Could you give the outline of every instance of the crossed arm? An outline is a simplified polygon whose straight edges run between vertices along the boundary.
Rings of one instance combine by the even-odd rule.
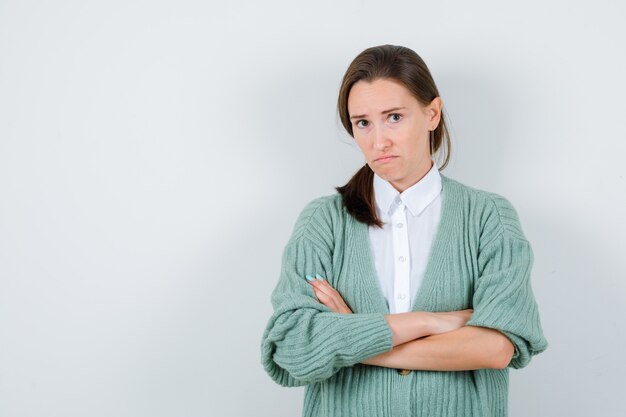
[[[471,370],[487,368],[502,369],[507,367],[514,353],[513,343],[502,333],[490,328],[465,325],[471,316],[472,310],[464,310],[444,313],[416,312],[389,314],[385,316],[393,336],[393,347],[390,351],[365,359],[363,364],[402,369],[441,371],[454,371]],[[309,281],[319,301],[336,313],[353,314],[339,293],[325,280],[317,280]]]

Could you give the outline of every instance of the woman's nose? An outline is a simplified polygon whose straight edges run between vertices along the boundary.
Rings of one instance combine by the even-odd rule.
[[[375,130],[374,135],[374,146],[376,150],[382,150],[389,146],[390,142],[391,142],[384,129],[384,128],[379,127]]]

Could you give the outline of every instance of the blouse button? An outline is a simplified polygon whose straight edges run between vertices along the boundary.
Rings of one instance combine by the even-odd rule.
[[[402,228],[403,227],[403,223],[399,223],[396,225],[398,228]]]
[[[411,371],[412,370],[404,369],[398,369],[398,373],[403,376],[404,376],[408,375]]]

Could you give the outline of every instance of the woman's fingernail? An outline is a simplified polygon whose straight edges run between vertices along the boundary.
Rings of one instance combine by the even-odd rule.
[[[307,274],[306,277],[307,280],[309,281],[313,281],[314,279],[312,276]]]
[[[324,278],[323,278],[318,274],[316,274],[316,278],[319,280],[324,280]]]

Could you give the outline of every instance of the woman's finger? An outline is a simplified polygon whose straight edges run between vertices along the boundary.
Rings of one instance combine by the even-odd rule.
[[[324,285],[323,281],[316,279],[312,279],[310,283],[314,290],[317,297],[319,301],[328,307],[335,312],[339,312],[341,305],[339,301],[340,296],[336,292],[330,285]]]
[[[327,294],[322,291],[318,288],[317,287],[313,287],[315,293],[319,301],[323,303],[325,305],[335,311],[338,307],[335,300]]]
[[[353,312],[347,305],[338,291],[333,288],[327,281],[316,274],[318,279],[310,280],[311,285],[317,290],[316,295],[318,300],[335,312],[348,314]],[[311,276],[307,276],[308,279]]]
[[[324,285],[323,281],[318,280],[314,280],[316,281],[311,282],[311,285],[318,289],[318,290],[330,299],[335,300],[337,295],[333,288],[328,285]]]
[[[324,279],[317,274],[317,276],[321,283],[324,288],[327,289],[327,293],[332,295],[333,298],[338,305],[342,307],[344,311],[352,312],[345,302],[345,301],[339,292],[333,287]]]
[[[319,301],[334,312],[339,313],[345,312],[337,302],[336,300],[313,285],[314,291]]]
[[[329,299],[332,298],[331,295],[330,291],[328,287],[322,285],[322,281],[314,278],[309,275],[305,275],[307,279],[314,289],[316,289],[325,295],[325,299]]]

